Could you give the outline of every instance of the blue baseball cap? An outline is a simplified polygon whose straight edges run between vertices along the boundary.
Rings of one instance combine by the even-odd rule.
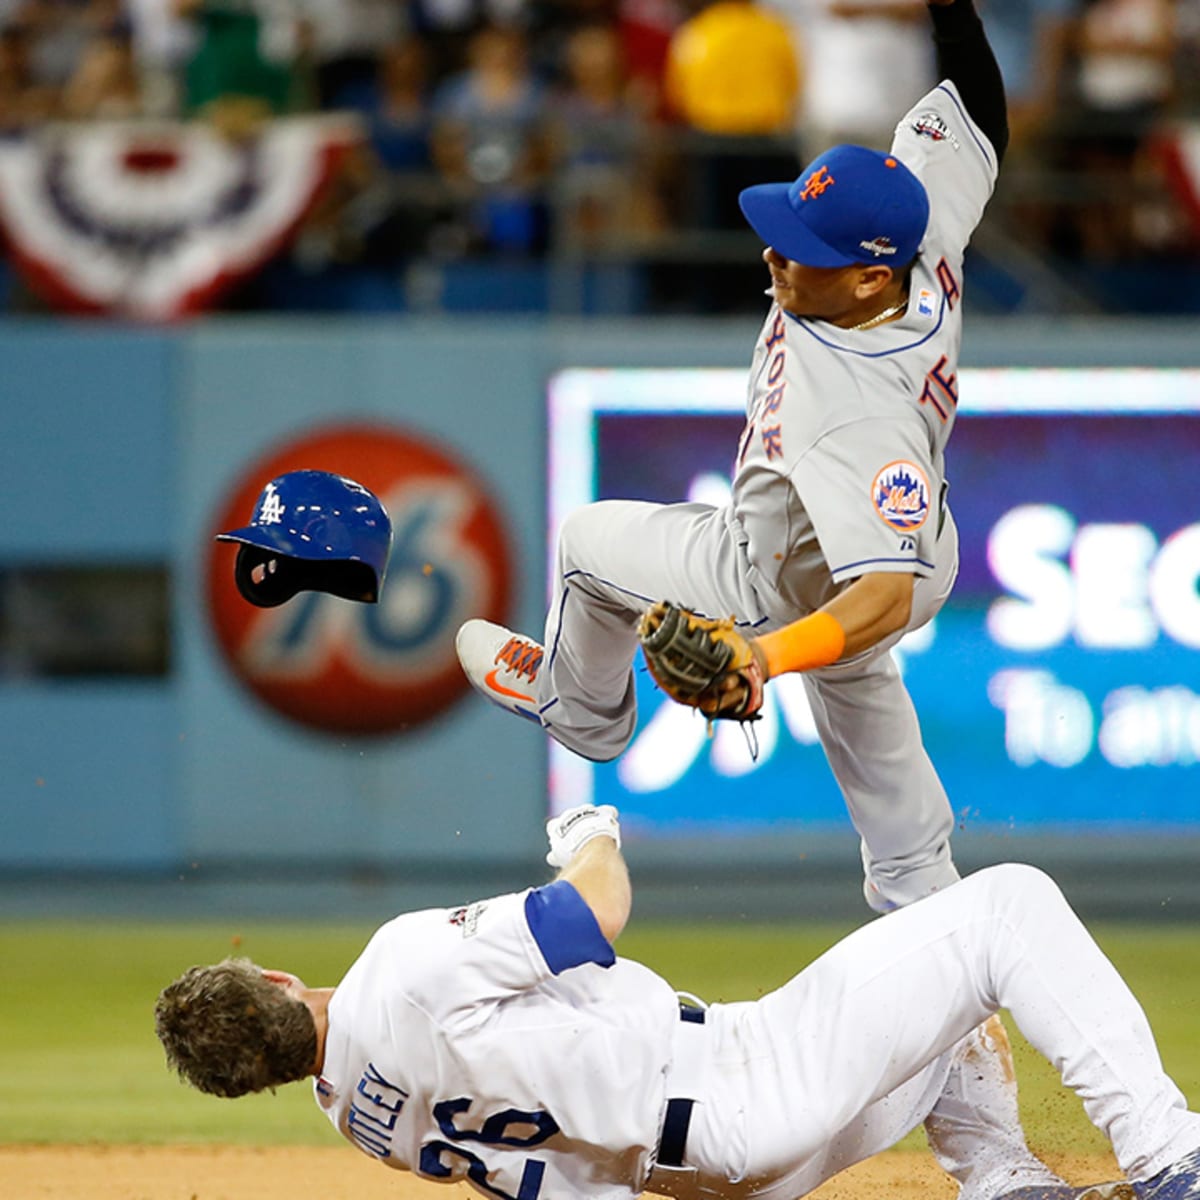
[[[897,157],[860,146],[846,144],[835,146],[814,159],[794,182],[756,185],[741,191],[738,204],[750,225],[769,246],[795,263],[818,268],[835,268],[860,263],[906,264],[917,254],[928,223],[929,199],[923,184]]]

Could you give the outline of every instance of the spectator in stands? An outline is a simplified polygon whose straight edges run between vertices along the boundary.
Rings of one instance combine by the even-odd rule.
[[[361,107],[362,97],[374,84],[381,48],[392,45],[404,30],[404,12],[399,0],[292,0],[293,5],[304,17],[311,30],[311,43],[316,77],[317,97],[320,108]]]
[[[121,0],[31,0],[22,7],[22,19],[30,29],[32,62],[35,77],[43,84],[61,90],[75,72],[87,48],[97,34],[112,27],[122,16]]]
[[[345,224],[357,227],[362,261],[392,270],[427,250],[430,235],[444,215],[443,189],[438,186],[431,159],[430,54],[424,38],[410,33],[386,46],[379,59],[374,85],[366,95],[363,111],[368,127],[368,144],[350,160],[360,189],[344,212]]]
[[[1193,152],[1200,127],[1200,17],[1200,3],[1179,3],[1175,8],[1174,67],[1175,98],[1172,111],[1181,119],[1160,130],[1155,139],[1154,158],[1159,171],[1166,180],[1166,195],[1171,214],[1168,220],[1172,237],[1164,238],[1164,252],[1189,256],[1194,266],[1200,255],[1200,163]],[[1200,275],[1193,269],[1191,276],[1191,311],[1200,311]]]
[[[1195,69],[1200,60],[1200,4],[1186,3],[1177,6],[1175,12],[1175,73],[1181,111],[1191,118],[1200,117],[1200,70]]]
[[[660,230],[664,220],[660,181],[662,160],[655,128],[644,120],[626,72],[619,30],[611,23],[583,25],[566,38],[563,56],[566,71],[553,105],[556,129],[555,219],[564,223],[558,231],[569,241],[635,240]]]
[[[665,77],[671,41],[675,31],[688,14],[681,0],[616,0],[618,29],[620,33],[623,55],[633,97],[639,109],[647,118],[654,119],[664,116]]]
[[[1137,193],[1140,183],[1150,178],[1143,154],[1147,136],[1168,111],[1176,90],[1174,70],[1175,18],[1173,0],[1080,0],[1073,35],[1075,105],[1064,133],[1064,164],[1083,177],[1082,193],[1090,200],[1074,210],[1072,250],[1086,260],[1103,262],[1137,257],[1147,240],[1138,226],[1142,208]]]
[[[1112,129],[1134,135],[1143,133],[1147,122],[1162,113],[1173,92],[1174,6],[1171,0],[1082,0],[1077,25],[1078,91],[1085,110],[1100,117]]]
[[[748,136],[779,134],[789,130],[794,124],[799,83],[797,57],[790,28],[782,19],[750,0],[715,0],[678,28],[672,38],[666,72],[666,95],[671,110],[696,130],[719,135]]]
[[[515,27],[487,26],[474,35],[468,48],[469,67],[446,80],[434,94],[431,142],[435,166],[466,207],[474,243],[486,249],[520,253],[535,252],[543,248],[546,234],[545,190],[550,164],[549,118],[545,87],[530,69],[525,35]]]
[[[774,6],[789,16],[798,33],[804,58],[805,85],[801,109],[801,157],[809,158],[809,148],[847,142],[885,149],[892,143],[896,112],[903,112],[934,83],[934,56],[925,0],[772,0]]]
[[[440,79],[467,68],[470,46],[476,32],[484,26],[528,28],[531,0],[409,0],[409,14],[413,29],[425,38],[432,54],[435,77]]]
[[[387,43],[377,61],[373,86],[366,92],[364,110],[369,123],[371,145],[381,165],[388,170],[399,171],[430,168],[430,58],[426,42],[416,35],[409,35]]]
[[[629,86],[618,32],[613,24],[588,24],[570,31],[564,42],[563,53],[564,75],[554,100],[554,111],[562,133],[575,136],[575,144],[569,151],[573,158],[586,161],[609,160],[627,148],[638,116],[629,99]]]
[[[800,75],[793,33],[787,21],[750,0],[715,0],[681,25],[672,38],[666,76],[667,109],[700,137],[686,138],[680,175],[687,181],[679,196],[678,222],[696,228],[741,231],[745,222],[736,201],[741,190],[766,178],[792,177],[800,167],[793,136]]]
[[[68,120],[123,120],[143,116],[144,110],[141,82],[128,26],[121,22],[96,34],[83,49],[78,63],[62,92],[61,114]]]
[[[196,47],[185,69],[184,106],[187,113],[206,115],[233,135],[272,115],[311,107],[305,55],[307,27],[294,12],[265,0],[176,0],[178,12],[193,20],[196,36]]]
[[[165,118],[179,115],[181,106],[181,82],[186,65],[194,50],[195,31],[189,19],[177,11],[177,0],[125,0],[125,6],[132,33],[133,47],[141,79],[143,105],[148,115]]]
[[[1077,0],[977,0],[977,5],[986,22],[990,40],[1004,79],[1009,118],[1010,139],[1008,153],[1010,159],[1036,143],[1049,124],[1054,120],[1065,97],[1065,75],[1072,28],[1073,11]]]
[[[1009,230],[1017,235],[1021,247],[1031,255],[1044,256],[1051,251],[1057,207],[1052,188],[1046,187],[1046,169],[1053,156],[1054,135],[1067,95],[1067,65],[1075,0],[975,0],[987,26],[990,41],[1004,80],[1009,119],[1010,140],[1006,156],[1006,169],[997,186],[1004,198]],[[999,221],[990,221],[991,228],[999,228]]]
[[[558,77],[563,67],[567,44],[577,30],[614,25],[618,0],[526,0],[522,13],[521,23],[529,36],[531,61],[535,69],[549,80]]]
[[[18,19],[13,19],[0,30],[0,136],[20,133],[52,117],[56,112],[57,92],[35,78],[31,58],[31,40],[29,27]]]

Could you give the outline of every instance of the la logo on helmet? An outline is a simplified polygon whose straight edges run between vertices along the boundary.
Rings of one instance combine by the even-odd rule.
[[[262,501],[257,520],[261,524],[281,523],[282,519],[283,507],[279,498],[277,484],[273,481],[265,486]]]

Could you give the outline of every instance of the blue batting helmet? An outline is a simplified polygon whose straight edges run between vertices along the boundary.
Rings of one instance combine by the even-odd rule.
[[[373,603],[378,600],[391,547],[392,529],[390,519],[381,502],[370,490],[348,478],[325,471],[307,469],[285,473],[267,483],[259,496],[250,525],[218,534],[216,540],[240,543],[235,568],[235,579],[242,597],[259,607],[275,607],[303,590],[321,591],[352,600]]]

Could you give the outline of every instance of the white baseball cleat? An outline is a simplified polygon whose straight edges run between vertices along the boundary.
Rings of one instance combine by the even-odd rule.
[[[545,651],[540,644],[516,634],[502,626],[482,619],[472,619],[461,625],[456,638],[456,652],[465,674],[475,689],[501,708],[545,727],[545,722],[540,713],[537,683]]]
[[[1149,1180],[1137,1183],[1133,1191],[1138,1200],[1200,1200],[1200,1147]]]

